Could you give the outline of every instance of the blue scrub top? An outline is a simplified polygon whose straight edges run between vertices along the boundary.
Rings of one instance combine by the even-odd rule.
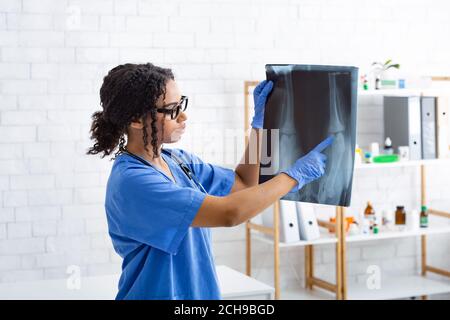
[[[188,178],[176,162],[169,155],[162,154],[176,180],[176,184],[162,171],[146,165],[126,154],[122,154],[116,157],[107,184],[105,206],[109,231],[115,251],[123,258],[122,271],[118,286],[119,290],[116,299],[177,299],[189,300],[198,299],[209,300],[221,298],[211,245],[211,229],[190,226],[206,195]],[[174,152],[192,171],[210,195],[223,196],[229,194],[234,183],[235,173],[230,169],[206,163],[196,156],[181,149],[164,149],[170,152]]]

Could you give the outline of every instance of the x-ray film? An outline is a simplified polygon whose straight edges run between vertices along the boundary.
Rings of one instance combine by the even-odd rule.
[[[305,155],[330,135],[334,136],[334,143],[322,152],[328,156],[325,173],[322,177],[304,186],[298,192],[286,194],[282,199],[295,201],[342,206],[350,206],[355,153],[356,127],[357,87],[358,71],[357,67],[339,66],[301,65],[285,65],[271,64],[266,66],[266,73],[267,79],[275,83],[266,103],[264,121],[264,131],[262,139],[262,153],[259,182],[262,183],[270,179],[281,171],[293,165],[297,159]]]

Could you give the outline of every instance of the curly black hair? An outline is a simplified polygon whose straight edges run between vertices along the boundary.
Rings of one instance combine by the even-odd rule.
[[[161,95],[165,99],[166,89],[166,83],[170,80],[174,80],[174,76],[171,69],[159,67],[150,63],[142,64],[134,64],[128,63],[117,66],[110,70],[103,80],[102,86],[100,90],[100,102],[103,109],[92,114],[92,123],[90,131],[91,135],[91,139],[95,142],[93,146],[87,150],[87,154],[92,155],[103,153],[101,159],[109,155],[119,146],[116,156],[125,150],[125,134],[127,134],[127,128],[130,123],[142,118],[144,124],[143,131],[143,137],[144,147],[147,152],[148,138],[146,120],[149,113],[151,117],[151,144],[153,148],[153,157],[160,156],[157,147],[156,106],[156,102]]]

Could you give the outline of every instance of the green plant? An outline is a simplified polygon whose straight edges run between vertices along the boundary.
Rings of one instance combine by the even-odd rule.
[[[377,71],[381,73],[391,68],[394,68],[398,69],[400,68],[400,64],[394,64],[392,63],[392,59],[390,59],[385,62],[386,63],[377,62],[373,62],[372,65],[376,71]]]

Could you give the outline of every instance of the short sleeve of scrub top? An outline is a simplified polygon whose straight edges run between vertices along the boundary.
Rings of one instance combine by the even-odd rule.
[[[220,293],[211,246],[210,228],[191,227],[192,222],[206,195],[193,185],[175,161],[168,156],[164,156],[176,181],[174,182],[159,170],[148,166],[126,154],[121,154],[116,158],[108,180],[105,203],[109,231],[115,251],[123,258],[121,277],[119,283],[119,291],[115,299],[220,299]],[[234,170],[203,163],[198,157],[194,156],[202,165],[198,170],[199,179],[208,193],[223,196],[229,193],[234,182]]]

